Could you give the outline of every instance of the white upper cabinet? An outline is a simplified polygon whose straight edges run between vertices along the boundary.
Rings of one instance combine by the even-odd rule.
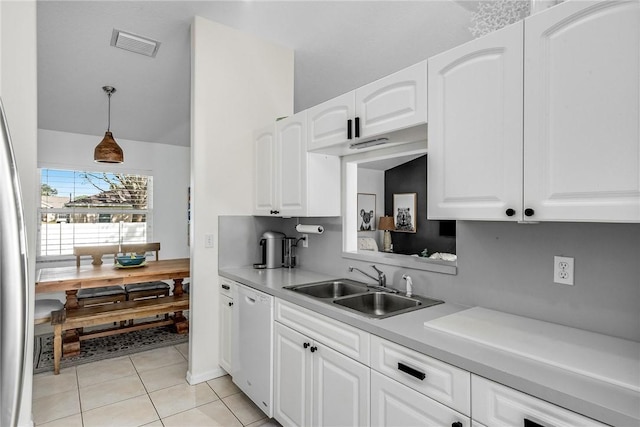
[[[506,209],[514,209],[512,219],[516,219],[515,212],[522,204],[522,161],[523,49],[522,44],[523,24],[521,22],[433,57],[428,62],[429,103],[428,154],[428,217],[450,219],[490,219],[507,218]]]
[[[276,123],[277,153],[279,169],[278,189],[276,193],[280,195],[280,204],[279,208],[281,216],[291,216],[304,215],[307,192],[306,183],[307,179],[306,172],[306,114],[297,114],[286,119],[281,120]]]
[[[600,2],[566,2],[534,15],[519,23],[429,59],[429,103],[428,218],[434,219],[541,221],[640,222],[640,10],[639,2],[604,1]]]
[[[354,137],[364,139],[425,123],[427,119],[427,63],[424,61],[359,88],[355,92],[355,104]]]
[[[352,122],[355,115],[355,92],[352,91],[313,107],[307,110],[308,124],[308,151],[318,151],[325,148],[335,147],[352,138]]]
[[[353,154],[356,150],[348,148],[351,143],[365,142],[375,137],[399,131],[426,123],[426,60],[367,85],[308,109],[308,119],[309,151],[340,155]],[[413,136],[420,133],[405,132],[390,138],[389,145],[420,140]]]
[[[270,126],[254,133],[255,173],[255,178],[254,213],[257,215],[268,215],[279,208],[276,193],[276,183],[277,179],[276,172],[276,149],[275,126]]]
[[[639,1],[623,2],[599,2],[567,2],[528,19],[525,24],[525,71],[524,174],[525,184],[524,207],[534,210],[533,220],[558,220],[640,222],[640,5]]]
[[[306,110],[285,119],[278,121],[275,125],[255,133],[255,180],[255,215],[280,216],[340,216],[340,157],[307,152]]]

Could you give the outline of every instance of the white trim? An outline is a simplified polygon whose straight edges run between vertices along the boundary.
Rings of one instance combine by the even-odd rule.
[[[216,369],[197,374],[192,374],[191,370],[187,370],[186,379],[190,385],[194,385],[210,380],[227,375],[227,371],[219,367]]]

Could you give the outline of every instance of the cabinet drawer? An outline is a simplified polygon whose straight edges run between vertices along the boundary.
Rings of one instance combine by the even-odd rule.
[[[472,404],[473,418],[489,427],[511,425],[523,425],[552,427],[595,426],[602,426],[606,425],[596,421],[542,400],[478,376],[472,374]]]
[[[308,336],[313,339],[326,345],[341,353],[346,355],[368,366],[369,362],[369,334],[363,331],[312,311],[287,302],[277,299],[275,320],[296,330]]]
[[[235,282],[229,279],[222,277],[219,276],[219,288],[220,294],[224,295],[232,299],[233,299],[233,291],[236,284]]]
[[[470,415],[470,373],[448,364],[439,361],[430,357],[376,336],[371,336],[371,368],[376,370],[425,395],[468,416]]]
[[[371,426],[395,426],[446,426],[469,427],[471,423],[470,418],[459,413],[403,385],[372,370],[371,375]]]

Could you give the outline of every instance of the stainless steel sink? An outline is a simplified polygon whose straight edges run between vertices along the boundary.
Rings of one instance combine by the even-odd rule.
[[[377,318],[382,318],[423,308],[442,303],[443,301],[416,296],[408,297],[400,295],[383,292],[372,292],[370,293],[352,296],[334,300],[333,303],[345,308],[355,311],[368,317]]]
[[[288,289],[317,298],[328,298],[332,299],[350,295],[365,293],[369,291],[366,284],[345,279],[338,279],[338,280],[286,287]]]
[[[380,290],[386,288],[368,287],[366,284],[348,279],[339,279],[335,280],[286,287],[284,288],[335,306],[372,318],[383,318],[420,309],[442,303],[443,301],[417,296],[408,297],[395,293],[391,293],[392,289],[387,292]]]

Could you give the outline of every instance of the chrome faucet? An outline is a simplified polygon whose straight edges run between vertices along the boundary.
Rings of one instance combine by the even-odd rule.
[[[385,273],[378,269],[375,265],[371,265],[372,268],[377,272],[378,276],[377,278],[359,269],[352,266],[349,266],[349,272],[353,272],[353,270],[357,270],[357,271],[378,282],[378,286],[382,287],[386,287],[386,277]]]

